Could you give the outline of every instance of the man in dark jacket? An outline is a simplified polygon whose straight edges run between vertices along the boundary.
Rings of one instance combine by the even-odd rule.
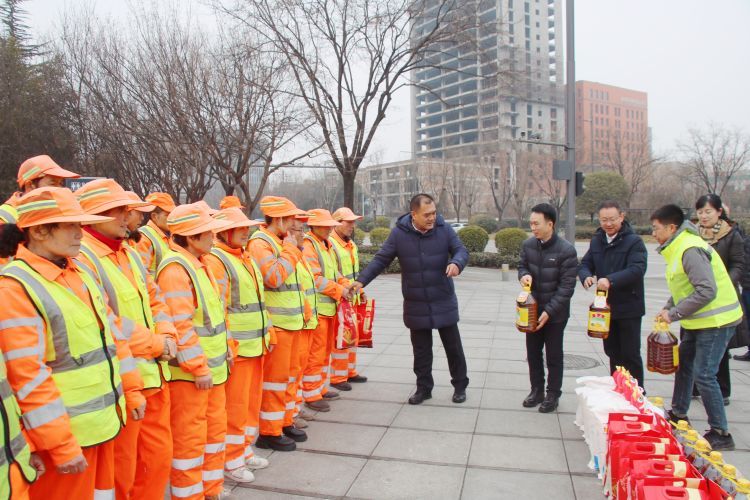
[[[644,280],[647,264],[647,251],[643,240],[633,232],[629,224],[624,221],[624,214],[616,201],[605,201],[599,206],[598,215],[601,226],[594,236],[579,268],[578,276],[586,290],[595,285],[596,289],[607,291],[611,315],[609,335],[603,342],[604,349],[610,360],[610,370],[613,374],[618,366],[624,366],[643,388],[644,380],[643,364],[640,351],[641,345],[641,321],[645,313]]]
[[[743,306],[745,310],[745,328],[750,328],[750,233],[743,233],[744,245],[744,255],[746,264],[740,281],[742,289],[741,295]],[[745,353],[739,355],[735,355],[733,359],[744,361],[750,361],[750,346]]]
[[[417,390],[409,399],[409,404],[419,404],[430,398],[434,383],[432,375],[432,329],[438,329],[447,357],[454,390],[453,403],[463,403],[466,399],[465,391],[468,384],[467,367],[457,324],[459,320],[458,303],[452,279],[461,272],[468,262],[468,252],[452,228],[446,225],[442,217],[438,216],[434,199],[425,193],[413,197],[410,204],[411,213],[400,217],[388,238],[371,262],[359,275],[352,288],[355,292],[372,281],[398,256],[401,267],[404,323],[410,330],[414,356],[414,371],[417,378]]]
[[[532,295],[538,304],[539,315],[537,328],[534,332],[526,334],[526,344],[531,386],[531,392],[523,402],[523,407],[534,407],[540,404],[539,411],[547,414],[557,408],[561,392],[563,369],[563,333],[570,314],[570,300],[574,292],[578,262],[575,246],[555,234],[556,211],[550,204],[542,203],[531,208],[530,225],[533,236],[522,244],[518,276],[522,285],[531,284]],[[547,391],[545,396],[545,377],[542,350],[546,349],[548,376]]]

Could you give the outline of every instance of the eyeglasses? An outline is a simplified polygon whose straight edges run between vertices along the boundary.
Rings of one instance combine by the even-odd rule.
[[[621,218],[617,217],[615,218],[605,218],[599,219],[601,223],[612,223],[616,222]]]

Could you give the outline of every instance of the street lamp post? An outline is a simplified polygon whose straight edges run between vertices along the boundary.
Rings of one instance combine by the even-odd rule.
[[[574,41],[574,0],[566,0],[566,139],[567,145],[566,149],[567,159],[571,164],[572,168],[571,178],[567,181],[567,207],[566,230],[566,239],[572,243],[575,243],[575,207],[576,195],[575,172],[575,114],[576,110],[575,101],[575,64]]]

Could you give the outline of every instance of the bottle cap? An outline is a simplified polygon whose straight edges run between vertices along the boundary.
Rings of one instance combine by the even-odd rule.
[[[711,451],[709,454],[709,460],[713,462],[719,462],[723,461],[723,457],[721,452],[715,451]]]
[[[746,494],[750,493],[750,480],[743,478],[739,479],[736,483],[736,489],[737,493]]]
[[[723,475],[724,475],[730,478],[730,479],[736,477],[736,473],[737,473],[736,467],[730,464],[724,464],[722,471]]]
[[[691,430],[689,425],[687,421],[685,420],[679,420],[677,423],[676,427],[678,431],[687,432]],[[697,435],[697,430],[696,433]]]
[[[706,453],[710,451],[711,449],[710,445],[708,441],[704,439],[698,439],[695,443],[694,447],[696,451],[700,452],[701,453]]]
[[[687,438],[692,441],[696,441],[698,440],[700,436],[698,432],[694,429],[689,429],[687,432]]]
[[[662,397],[652,397],[648,399],[652,402],[652,404],[655,406],[659,407],[663,407],[664,403],[664,402]]]

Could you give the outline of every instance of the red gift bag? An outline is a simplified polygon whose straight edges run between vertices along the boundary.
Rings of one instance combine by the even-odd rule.
[[[357,318],[358,336],[358,347],[369,348],[373,348],[373,342],[372,338],[375,303],[374,299],[368,299],[367,301],[358,303],[354,306]]]
[[[337,322],[336,349],[344,349],[357,346],[358,337],[357,318],[353,305],[348,301],[342,300],[339,305],[337,311]]]

